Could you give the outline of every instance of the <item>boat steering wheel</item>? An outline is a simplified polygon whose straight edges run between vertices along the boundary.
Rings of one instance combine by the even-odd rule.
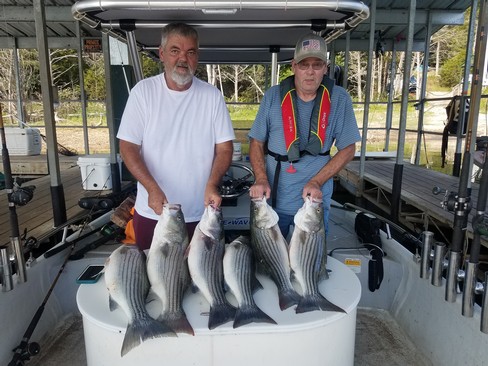
[[[243,164],[237,163],[232,163],[228,172],[224,176],[221,183],[220,187],[220,191],[222,198],[236,198],[248,192],[250,188],[255,182],[255,177],[253,172],[251,168]]]

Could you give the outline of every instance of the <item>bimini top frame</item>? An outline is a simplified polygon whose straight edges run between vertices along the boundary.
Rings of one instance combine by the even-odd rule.
[[[320,33],[327,42],[331,42],[369,17],[369,9],[363,2],[350,0],[292,1],[212,1],[182,0],[178,1],[148,0],[115,1],[111,0],[80,0],[73,5],[72,13],[75,18],[94,28],[109,32],[112,36],[126,40],[124,32],[133,32],[139,47],[148,51],[158,49],[160,39],[160,29],[168,23],[178,21],[187,23],[198,29],[200,40],[200,61],[204,63],[269,63],[271,59],[270,52],[278,53],[278,62],[287,61],[293,57],[293,51],[297,38],[310,31]]]

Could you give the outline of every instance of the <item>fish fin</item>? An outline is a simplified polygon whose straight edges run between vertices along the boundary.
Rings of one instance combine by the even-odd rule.
[[[148,304],[156,300],[160,301],[160,299],[156,292],[151,287],[146,297],[145,303]]]
[[[178,333],[184,333],[192,335],[195,335],[194,331],[186,316],[185,312],[181,312],[181,313],[174,317],[168,318],[170,317],[164,317],[161,315],[157,320],[165,324],[175,332]]]
[[[119,307],[118,303],[114,300],[113,299],[109,293],[109,309],[111,312],[115,310]]]
[[[253,294],[259,290],[264,288],[258,279],[255,275],[256,274],[252,274],[251,279],[251,286],[252,292]]]
[[[172,336],[176,336],[173,330],[164,324],[153,319],[148,316],[143,318],[134,320],[133,322],[128,324],[121,349],[121,356],[126,355],[131,350],[145,340],[155,338]]]
[[[188,256],[190,251],[191,243],[191,241],[186,247],[184,253],[184,260],[188,260]]]
[[[300,299],[300,297],[296,291],[292,289],[287,289],[289,290],[283,290],[279,291],[279,305],[281,310],[284,310],[290,307],[299,303]]]
[[[163,256],[163,258],[169,257],[168,256],[169,252],[170,248],[169,250],[169,245],[167,243],[164,245],[162,245],[160,249]]]
[[[324,280],[328,280],[329,278],[329,274],[330,270],[324,269],[325,270],[321,270],[318,274],[318,278],[317,276],[318,282],[320,282]]]
[[[215,240],[214,240],[208,236],[205,236],[202,238],[205,246],[206,250],[211,251],[214,245]]]
[[[320,294],[316,294],[312,295],[307,295],[302,297],[296,309],[296,313],[301,313],[318,310],[327,311],[341,312],[346,313],[346,311],[330,302],[324,297]]]
[[[227,303],[220,304],[216,304],[215,306],[211,306],[209,315],[208,328],[211,330],[217,327],[234,319],[236,310],[233,306]]]
[[[237,309],[233,325],[234,329],[244,325],[249,324],[253,322],[258,323],[264,323],[277,324],[275,320],[270,317],[255,305],[251,305],[247,306],[242,306]]]

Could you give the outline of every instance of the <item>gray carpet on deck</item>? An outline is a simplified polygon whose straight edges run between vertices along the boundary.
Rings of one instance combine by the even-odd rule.
[[[431,362],[418,352],[415,346],[391,316],[388,311],[375,309],[358,308],[357,319],[355,357],[355,366],[432,366]],[[84,346],[83,328],[81,316],[72,316],[56,329],[51,337],[41,342],[41,352],[25,364],[28,366],[86,366],[86,358]]]

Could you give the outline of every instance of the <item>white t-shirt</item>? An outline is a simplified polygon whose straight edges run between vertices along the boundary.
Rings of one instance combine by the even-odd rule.
[[[186,222],[199,221],[204,211],[204,191],[212,168],[215,144],[233,140],[235,136],[229,114],[223,98],[218,89],[194,77],[190,88],[182,92],[169,89],[162,74],[140,81],[131,91],[123,114],[117,138],[142,146],[141,154],[150,172],[165,194],[169,203],[181,203]],[[135,208],[140,215],[157,220],[158,216],[148,206],[148,192],[139,182]]]

